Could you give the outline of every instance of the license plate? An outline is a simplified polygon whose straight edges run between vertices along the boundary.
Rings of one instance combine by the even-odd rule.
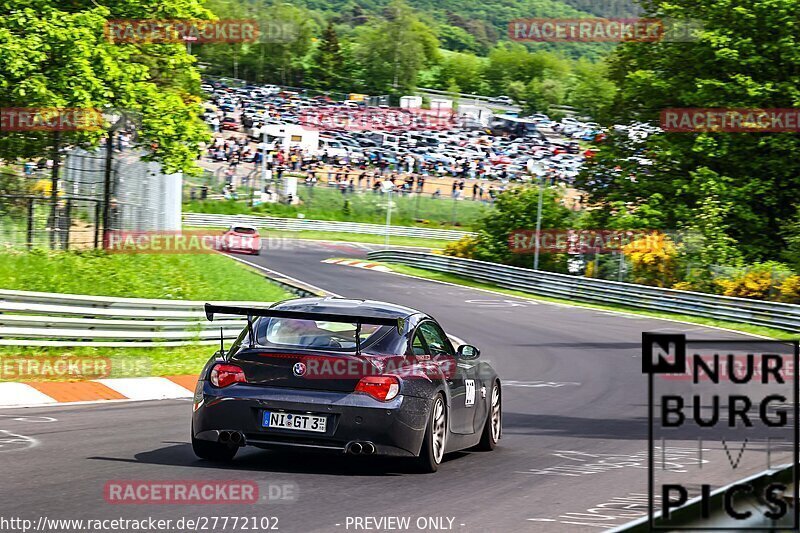
[[[289,413],[264,411],[262,418],[262,426],[266,428],[273,428],[303,431],[322,432],[326,432],[326,427],[327,417],[323,416],[307,415]]]

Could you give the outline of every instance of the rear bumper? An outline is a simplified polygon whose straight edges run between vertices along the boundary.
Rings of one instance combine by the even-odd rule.
[[[432,402],[428,399],[400,395],[390,402],[381,402],[363,394],[307,390],[237,384],[218,390],[206,382],[202,382],[202,405],[192,414],[195,439],[217,441],[221,431],[241,432],[244,436],[244,444],[266,448],[283,448],[290,447],[343,453],[348,443],[354,441],[373,442],[378,455],[417,456],[420,450]],[[326,432],[316,432],[263,428],[260,424],[264,410],[279,412],[322,415],[327,416]]]
[[[242,253],[257,254],[260,252],[260,248],[250,247],[247,248],[243,247],[226,247],[224,251],[228,253]]]

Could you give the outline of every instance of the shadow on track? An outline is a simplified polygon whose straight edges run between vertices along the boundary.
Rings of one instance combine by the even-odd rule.
[[[626,350],[636,350],[635,354],[639,355],[641,352],[641,342],[547,342],[545,343],[515,343],[509,345],[516,347],[539,348],[572,348],[584,350],[613,350],[617,351]]]
[[[648,424],[646,418],[633,418],[611,419],[589,418],[548,415],[540,415],[524,413],[504,412],[503,417],[503,431],[508,435],[568,436],[575,438],[627,440],[646,440],[648,435]]]
[[[246,448],[240,451],[232,462],[214,462],[198,459],[194,454],[189,443],[170,442],[168,446],[136,454],[133,459],[96,456],[87,458],[91,460],[203,468],[232,471],[252,471],[277,473],[308,474],[342,476],[394,476],[416,473],[413,463],[405,458],[383,457],[353,457],[340,454],[331,454],[308,452],[301,453],[281,450],[262,450],[254,448]],[[444,457],[444,463],[469,455],[469,452],[455,452]]]
[[[553,436],[589,439],[648,441],[648,421],[645,417],[611,419],[571,417],[508,412],[503,414],[503,432],[508,435],[537,436]],[[770,438],[776,440],[792,441],[792,426],[777,428],[749,428],[742,426],[733,429],[722,426],[711,428],[701,428],[692,423],[687,423],[679,427],[663,428],[658,425],[659,410],[655,410],[655,440],[666,437],[670,440],[681,440],[694,441],[700,438],[704,440],[713,440],[728,439],[728,441],[749,439],[749,440]]]

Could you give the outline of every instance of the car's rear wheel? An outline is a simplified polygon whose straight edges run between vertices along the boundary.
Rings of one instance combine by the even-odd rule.
[[[426,427],[426,431],[421,450],[416,462],[419,471],[426,473],[432,473],[437,471],[439,465],[443,459],[447,436],[447,411],[443,396],[439,394],[434,400],[430,418]]]
[[[215,442],[195,439],[193,427],[191,439],[193,451],[197,457],[207,460],[220,462],[231,461],[238,451],[238,446],[233,446]]]
[[[491,400],[489,408],[479,444],[477,445],[476,449],[484,451],[492,451],[496,446],[501,434],[502,412],[502,401],[499,383],[495,383],[492,389]]]

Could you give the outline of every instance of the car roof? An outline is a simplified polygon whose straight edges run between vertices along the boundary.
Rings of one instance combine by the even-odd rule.
[[[424,314],[414,309],[381,301],[333,297],[317,298],[303,298],[283,301],[275,304],[270,308],[289,311],[314,312],[331,314],[354,315],[352,314],[391,318],[407,318],[413,315]]]

